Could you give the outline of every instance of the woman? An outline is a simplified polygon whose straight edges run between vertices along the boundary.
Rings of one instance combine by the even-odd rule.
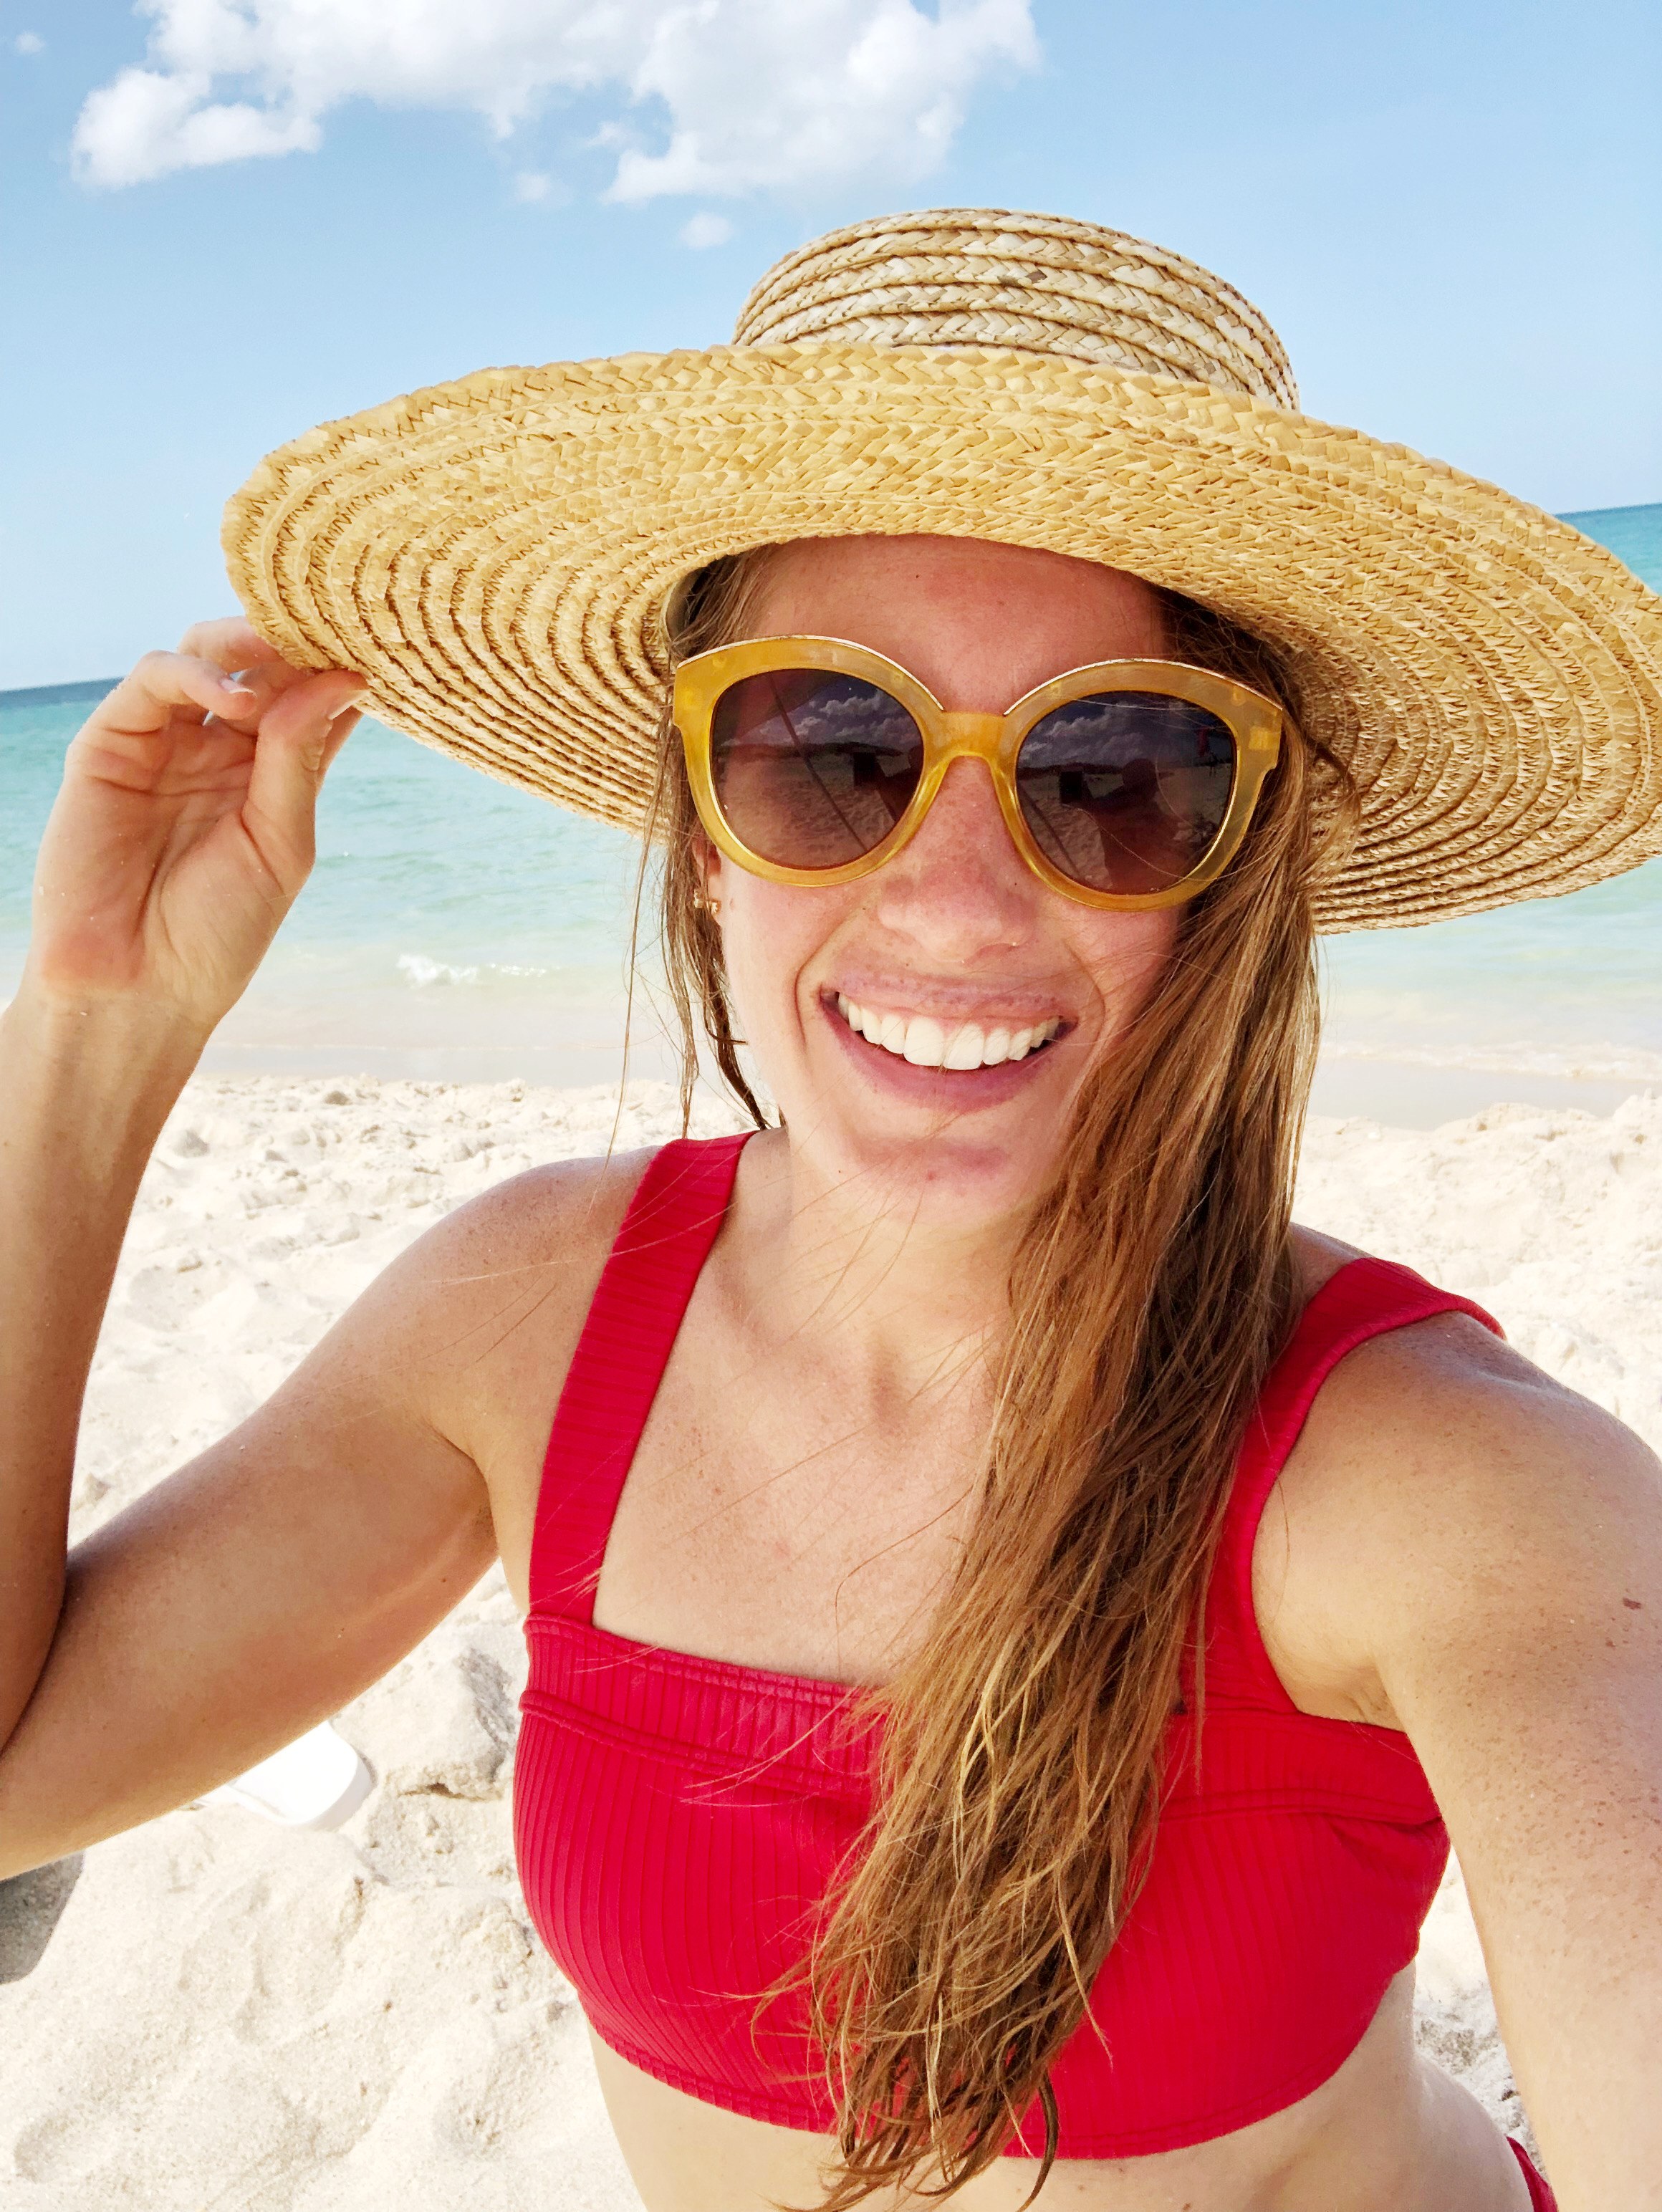
[[[9,1870],[196,1796],[343,1705],[413,1645],[498,1554],[527,1615],[532,1667],[514,1784],[520,1869],[533,1916],[583,1997],[609,2109],[648,2207],[1047,2203],[1116,2212],[1514,2212],[1554,2201],[1525,2155],[1412,2045],[1412,1953],[1452,1835],[1476,1907],[1511,2054],[1568,2212],[1662,2205],[1662,2121],[1647,2088],[1662,2022],[1662,1491],[1639,1442],[1507,1350],[1475,1307],[1288,1224],[1288,1189],[1315,1030],[1312,928],[1417,920],[1598,878],[1661,845],[1656,603],[1606,555],[1483,485],[1299,416],[1283,354],[1257,311],[1194,265],[1089,225],[953,210],[857,227],[793,255],[752,295],[735,349],[483,375],[312,434],[265,464],[227,514],[232,571],[258,627],[211,623],[138,666],[77,738],[42,854],[30,971],[7,1018],[9,1613],[0,1797]],[[259,1415],[62,1563],[76,1405],[134,1188],[163,1117],[305,878],[317,787],[361,701],[480,765],[662,839],[667,953],[683,1016],[746,1102],[753,1067],[780,1110],[752,1139],[535,1171],[451,1217],[380,1280]]]

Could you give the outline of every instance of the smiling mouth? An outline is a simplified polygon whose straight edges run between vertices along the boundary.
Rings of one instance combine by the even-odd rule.
[[[967,1072],[1022,1060],[1048,1045],[1063,1027],[1060,1016],[1025,1026],[989,1025],[970,1022],[947,1026],[927,1015],[901,1013],[863,1006],[839,993],[834,1003],[847,1024],[869,1042],[914,1066]]]

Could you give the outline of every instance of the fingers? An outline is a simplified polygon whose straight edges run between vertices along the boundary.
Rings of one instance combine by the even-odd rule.
[[[195,623],[187,629],[177,649],[182,653],[210,661],[228,673],[266,662],[286,665],[280,653],[264,641],[247,620],[240,615]]]
[[[357,717],[354,703],[362,690],[362,680],[344,672],[328,672],[307,678],[288,689],[261,716],[242,822],[267,865],[289,896],[297,890],[313,861],[316,799],[324,777]]]
[[[344,743],[361,719],[359,711],[352,705],[336,709],[329,719],[323,762],[323,774],[326,775]]]
[[[240,617],[192,625],[176,653],[155,652],[146,655],[94,711],[85,727],[89,734],[154,735],[177,715],[192,721],[211,714],[247,733],[253,733],[272,703],[291,690],[313,683],[320,672],[333,675],[359,689],[359,680],[346,672],[314,672],[293,667]]]
[[[251,690],[257,703],[252,713],[245,713],[241,720],[252,720],[282,693],[320,672],[292,665],[263,639],[244,618],[239,616],[197,623],[186,632],[180,652],[208,661],[224,672],[234,674]]]
[[[190,654],[156,652],[147,654],[99,705],[85,726],[88,732],[150,734],[161,730],[178,714],[218,714],[227,719],[246,713],[255,702],[255,692],[210,661]]]

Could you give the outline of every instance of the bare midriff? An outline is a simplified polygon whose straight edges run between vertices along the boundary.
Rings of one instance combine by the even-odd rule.
[[[1528,2212],[1527,2188],[1505,2142],[1470,2093],[1415,2053],[1412,2028],[1413,1969],[1393,1982],[1362,2041],[1333,2076],[1295,2105],[1245,2128],[1191,2148],[1122,2160],[1070,2160],[1057,2162],[1038,2203],[1064,2212]],[[819,2136],[729,2113],[651,2078],[590,2035],[600,2081],[624,2157],[648,2212],[769,2212],[781,2205],[810,2210],[823,2193],[821,2173],[832,2148]],[[966,2212],[1020,2212],[1037,2179],[1036,2162],[1005,2156],[952,2199]],[[900,2212],[928,2200],[886,2194],[871,2200],[873,2212]]]

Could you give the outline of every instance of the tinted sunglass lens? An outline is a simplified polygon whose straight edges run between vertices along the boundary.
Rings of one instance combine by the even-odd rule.
[[[1022,813],[1040,849],[1056,868],[1085,887],[1131,896],[1165,890],[1192,872],[1213,844],[1226,818],[1234,779],[1237,749],[1229,726],[1211,711],[1190,702],[1160,694],[1127,691],[1099,694],[1069,702],[1041,718],[1023,740],[1015,771]]]
[[[718,805],[731,830],[752,853],[776,865],[808,870],[833,868],[868,854],[890,834],[917,789],[922,766],[922,738],[910,712],[880,687],[864,679],[819,670],[785,670],[743,678],[721,695],[711,721],[711,767]]]

